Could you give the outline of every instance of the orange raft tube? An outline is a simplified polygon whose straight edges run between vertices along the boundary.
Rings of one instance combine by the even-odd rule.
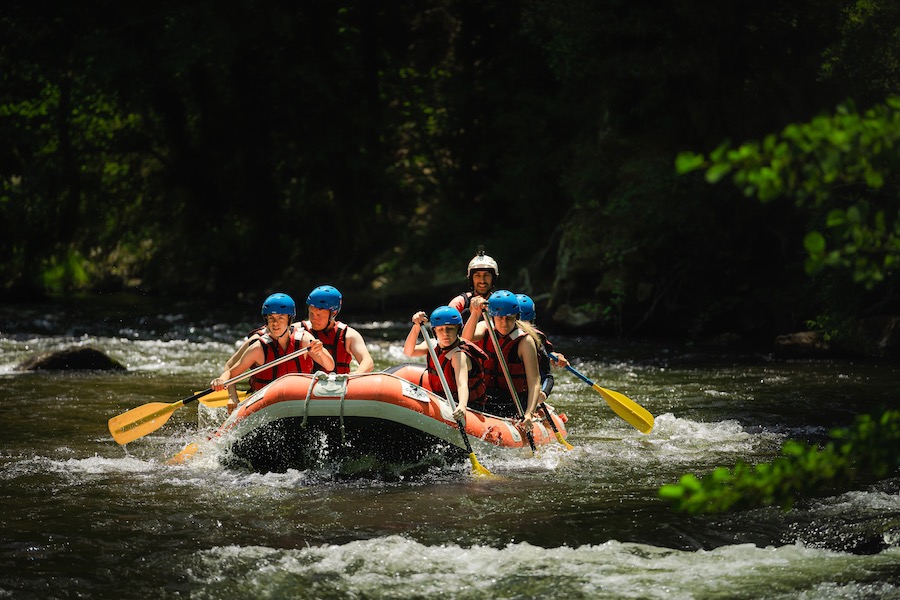
[[[416,463],[435,455],[452,462],[466,459],[465,447],[448,401],[429,390],[423,364],[405,364],[381,372],[353,375],[323,374],[293,374],[282,377],[244,399],[213,435],[230,445],[229,459],[249,466],[256,471],[284,471],[290,468],[305,469],[325,460],[371,458],[387,462]],[[475,453],[498,447],[531,454],[530,444],[516,420],[469,410],[465,425],[466,433]],[[532,431],[535,447],[555,443],[557,438],[541,412],[542,420],[536,420]],[[548,407],[559,432],[566,437],[566,416],[557,414]]]

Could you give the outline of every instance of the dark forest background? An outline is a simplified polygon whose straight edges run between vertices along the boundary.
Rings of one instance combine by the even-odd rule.
[[[776,335],[812,328],[850,348],[861,328],[882,336],[900,328],[896,264],[900,255],[896,175],[900,154],[892,136],[900,107],[900,11],[895,2],[819,0],[741,2],[596,0],[253,1],[57,2],[7,2],[0,16],[0,298],[7,302],[82,294],[133,293],[257,307],[266,293],[285,290],[301,302],[316,284],[335,284],[356,313],[377,313],[389,305],[431,309],[466,287],[465,266],[480,245],[501,264],[500,287],[533,295],[540,325],[624,336],[770,343]],[[865,353],[898,353],[880,337]],[[783,174],[773,194],[753,182]],[[856,117],[861,133],[848,142],[847,119]],[[824,168],[810,175],[810,166],[838,164],[837,176]],[[750,161],[756,140],[765,161]]]

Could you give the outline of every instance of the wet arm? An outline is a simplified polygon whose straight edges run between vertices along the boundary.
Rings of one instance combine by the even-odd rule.
[[[468,374],[470,366],[469,360],[467,356],[461,352],[457,352],[451,360],[455,373],[457,392],[457,407],[454,413],[454,418],[461,420],[465,420],[465,412],[469,398],[469,393]]]
[[[486,330],[486,326],[482,322],[483,311],[480,304],[474,298],[470,309],[470,313],[468,318],[460,335],[461,338],[471,341],[480,341],[484,337]]]
[[[259,339],[259,335],[254,334],[250,337],[246,338],[241,345],[225,363],[225,368],[230,368],[236,365],[252,343]]]
[[[528,398],[527,406],[524,414],[526,421],[530,420],[536,408],[539,398],[541,381],[536,349],[533,339],[528,336],[519,344],[518,353],[524,364],[526,377]]]
[[[348,328],[346,341],[347,349],[358,363],[355,373],[367,373],[372,371],[374,367],[374,362],[360,333],[356,329]]]
[[[424,343],[417,344],[418,339],[421,329],[421,324],[424,320],[424,312],[420,311],[413,315],[412,320],[413,324],[405,341],[403,350],[405,355],[411,357],[417,357],[427,354],[427,347]]]
[[[314,337],[309,332],[305,332],[304,339],[306,339],[309,350],[308,354],[312,357],[314,361],[323,367],[327,372],[333,372],[335,368],[335,361],[331,354],[324,346],[321,341]]]
[[[554,377],[551,370],[551,361],[544,347],[538,348],[538,358],[541,381],[541,388],[539,402],[546,400],[549,396],[552,390],[554,383]]]
[[[221,374],[210,382],[210,387],[217,391],[224,389],[224,382],[245,372],[257,364],[263,364],[264,358],[262,347],[258,344],[254,344],[244,352],[237,364],[229,368],[224,369]],[[233,387],[234,383],[229,387]]]

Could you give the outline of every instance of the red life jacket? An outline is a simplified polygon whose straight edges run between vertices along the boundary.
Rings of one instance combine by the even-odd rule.
[[[451,393],[455,396],[458,391],[455,374],[452,364],[452,358],[457,352],[461,352],[469,358],[471,365],[468,371],[469,404],[476,402],[482,405],[485,394],[485,385],[482,365],[487,356],[481,348],[460,338],[456,344],[448,348],[435,347],[438,360]],[[443,387],[433,361],[429,353],[427,365],[430,389],[442,396]]]
[[[500,350],[506,361],[514,388],[520,395],[527,390],[527,382],[524,363],[518,354],[518,345],[527,334],[521,329],[517,327],[508,335],[497,335]],[[491,337],[488,333],[483,339],[483,348],[488,357],[483,364],[486,389],[489,393],[495,390],[508,395],[508,385],[501,365],[498,359]]]
[[[353,357],[351,353],[347,350],[346,341],[347,325],[338,321],[334,321],[333,327],[318,331],[313,330],[311,322],[308,320],[301,322],[302,327],[308,331],[319,340],[323,343],[324,348],[329,351],[335,362],[335,367],[333,371],[329,371],[319,364],[314,362],[315,371],[331,372],[342,374],[346,374],[350,373],[350,368]]]
[[[261,371],[250,377],[250,392],[255,392],[279,377],[292,373],[312,373],[313,362],[307,353],[296,358],[276,365],[272,368]],[[266,363],[296,351],[304,347],[302,340],[295,338],[293,329],[290,334],[286,349],[282,350],[277,341],[267,334],[263,336],[257,341],[262,347],[264,355],[264,362]]]

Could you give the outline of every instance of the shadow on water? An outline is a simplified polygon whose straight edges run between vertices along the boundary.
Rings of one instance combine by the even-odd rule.
[[[374,479],[384,481],[395,481],[424,476],[438,469],[465,462],[466,455],[461,449],[426,434],[394,423],[351,417],[340,419],[310,418],[306,424],[301,424],[302,418],[292,417],[267,423],[253,430],[231,445],[222,463],[231,468],[243,468],[262,473],[274,472],[283,473],[290,469],[309,470],[330,479]]]

